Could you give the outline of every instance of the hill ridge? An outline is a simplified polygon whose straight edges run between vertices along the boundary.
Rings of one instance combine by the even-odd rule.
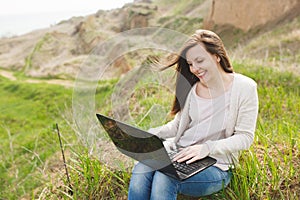
[[[247,2],[235,0],[226,1],[226,3],[213,0],[204,0],[198,1],[192,0],[180,1],[154,0],[152,1],[136,1],[125,5],[121,8],[106,11],[100,10],[94,14],[82,17],[73,17],[68,20],[65,20],[49,28],[37,30],[27,34],[16,37],[6,38],[0,39],[0,68],[15,71],[21,71],[25,76],[34,77],[67,79],[74,79],[83,62],[96,45],[104,41],[108,38],[114,35],[127,30],[152,26],[168,28],[187,34],[191,34],[195,29],[202,28],[207,28],[215,31],[220,34],[226,46],[233,49],[241,45],[248,45],[244,42],[275,29],[285,23],[291,23],[292,20],[298,18],[300,11],[300,0],[275,1],[269,0]],[[117,63],[113,63],[114,66],[112,74],[119,76],[131,69],[134,65],[134,59],[129,59],[124,56]],[[241,8],[246,9],[247,12],[241,12]],[[258,23],[257,16],[261,19]],[[252,13],[255,11],[261,11],[258,13]],[[295,30],[300,29],[297,26]]]

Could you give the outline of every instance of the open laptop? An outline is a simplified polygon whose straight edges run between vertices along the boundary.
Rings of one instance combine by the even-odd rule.
[[[216,163],[216,159],[209,157],[209,156],[200,160],[194,162],[190,164],[186,164],[185,162],[180,163],[172,161],[172,152],[167,152],[163,144],[163,140],[156,136],[138,128],[132,126],[108,117],[101,114],[96,114],[98,119],[119,151],[128,156],[150,167],[154,170],[157,170],[167,175],[177,179],[182,180],[186,179],[199,172]]]

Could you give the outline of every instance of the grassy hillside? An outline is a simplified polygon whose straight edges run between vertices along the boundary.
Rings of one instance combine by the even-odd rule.
[[[4,78],[0,77],[0,93],[1,99],[0,108],[1,112],[0,117],[0,137],[1,141],[0,148],[0,176],[1,180],[0,189],[0,199],[18,199],[22,197],[28,198],[42,191],[36,188],[42,188],[50,183],[53,170],[58,170],[62,165],[59,142],[56,130],[55,131],[54,126],[57,122],[63,134],[63,140],[69,145],[76,145],[79,140],[69,124],[71,120],[66,118],[71,111],[72,93],[74,88],[66,88],[62,86],[53,85],[42,83],[31,84],[18,81],[11,81]],[[99,95],[103,97],[107,87],[109,87],[109,82],[98,90]]]
[[[260,104],[255,143],[248,152],[244,152],[241,158],[241,166],[236,171],[236,176],[232,182],[231,186],[234,191],[233,197],[229,196],[234,199],[298,199],[299,189],[299,179],[300,139],[299,134],[300,126],[298,122],[300,119],[299,113],[300,109],[300,77],[294,75],[290,72],[283,72],[272,69],[265,66],[257,66],[243,62],[236,65],[237,70],[251,77],[257,81]]]
[[[70,112],[72,89],[67,89],[61,86],[57,86],[41,84],[29,84],[18,82],[11,82],[1,77],[0,91],[1,95],[1,112],[0,116],[1,120],[0,134],[1,140],[1,165],[0,176],[2,180],[0,197],[6,199],[14,199],[23,197],[27,199],[34,198],[56,199],[61,198],[67,199],[108,198],[120,198],[125,197],[130,176],[130,167],[117,170],[106,167],[101,161],[90,155],[85,147],[76,145],[78,140],[71,126],[63,118],[66,112]],[[267,67],[244,63],[236,61],[234,65],[237,72],[245,74],[257,81],[260,103],[260,109],[255,142],[249,151],[243,152],[240,165],[234,172],[235,176],[228,189],[209,198],[226,199],[296,199],[300,191],[299,184],[300,143],[299,134],[300,93],[299,89],[300,77],[288,72],[280,72]],[[152,87],[152,90],[138,85],[132,98],[129,108],[136,120],[141,121],[154,103],[159,104],[167,110],[169,106],[162,97],[164,93]],[[64,140],[69,145],[65,147],[68,153],[68,158],[72,158],[68,166],[70,170],[73,195],[68,194],[68,185],[62,164],[59,145],[57,135],[53,127],[56,122],[60,125]],[[106,103],[101,97],[111,94],[115,81],[100,83],[96,96],[99,108]],[[146,120],[140,125],[145,127],[149,126],[150,121]]]
[[[0,117],[0,133],[1,145],[0,143],[1,155],[0,176],[2,181],[0,187],[0,197],[7,199],[15,199],[31,192],[43,182],[42,176],[44,168],[48,166],[47,159],[58,151],[58,142],[57,137],[54,133],[52,128],[53,124],[58,123],[65,127],[61,114],[65,108],[70,106],[72,91],[58,86],[38,84],[33,84],[17,82],[12,82],[4,78],[0,77],[0,91],[1,101],[0,108],[1,112]]]
[[[210,199],[297,199],[300,190],[299,183],[299,159],[300,139],[299,135],[300,125],[299,126],[300,93],[299,89],[300,77],[292,74],[291,72],[281,72],[267,67],[236,61],[234,64],[236,72],[242,73],[254,79],[258,84],[258,88],[260,103],[260,109],[256,132],[255,141],[251,149],[242,153],[240,165],[234,171],[235,175],[230,185],[226,190],[206,198]],[[111,198],[115,199],[124,197],[126,194],[130,173],[130,167],[121,171],[116,171],[115,175],[110,174],[113,170],[100,165],[98,161],[91,157],[88,159],[83,156],[79,156],[79,161],[76,166],[81,169],[80,173],[76,170],[72,171],[76,182],[73,186],[75,197],[86,198]],[[140,92],[138,89],[136,95],[133,96],[136,106],[131,108],[135,118],[140,119],[147,115],[147,111],[152,107],[150,102],[154,103],[153,96],[157,96],[161,95],[160,91],[152,91],[150,96],[146,91]],[[163,103],[164,99],[157,101],[157,97],[155,102],[165,106],[161,107],[169,110],[169,107]],[[89,192],[82,194],[81,188],[89,188]],[[103,175],[95,180],[95,174]],[[179,196],[184,200],[188,197]],[[138,97],[139,93],[145,94]]]
[[[122,167],[116,168],[109,168],[99,157],[102,151],[91,153],[91,147],[86,147],[81,144],[75,124],[72,120],[72,102],[73,88],[66,88],[62,86],[43,83],[25,83],[28,77],[19,71],[16,82],[0,77],[0,153],[0,199],[126,199],[131,167],[125,164],[124,158],[114,153],[109,145],[105,150],[107,154]],[[242,73],[254,79],[258,84],[260,107],[256,133],[254,144],[249,150],[242,153],[239,166],[234,170],[234,177],[230,185],[226,190],[211,196],[206,199],[232,199],[236,200],[245,199],[299,199],[300,189],[299,181],[300,167],[300,131],[300,107],[299,34],[300,22],[299,17],[292,21],[273,27],[260,27],[247,33],[228,28],[220,34],[230,46],[229,51],[233,58],[235,71]],[[132,93],[121,92],[128,98],[124,105],[120,103],[120,110],[129,109],[131,115],[132,123],[145,129],[162,124],[171,118],[165,118],[161,113],[166,114],[170,108],[170,102],[172,98],[171,90],[158,84],[153,84],[150,79],[156,79],[154,75],[148,74],[144,81],[130,88],[130,77],[126,83]],[[159,26],[174,29],[189,34],[202,25],[203,17],[190,12],[195,4],[205,1],[188,0],[178,3],[164,0],[152,2],[160,6],[162,12],[158,22]],[[100,81],[96,93],[96,111],[111,112],[112,107],[110,95],[115,92],[115,85],[121,83],[115,80]],[[62,134],[64,147],[66,152],[72,190],[66,178],[58,140],[57,133],[54,126],[58,122]],[[111,141],[103,139],[103,143],[107,145]],[[188,199],[182,196],[178,199]]]
[[[256,59],[260,64],[268,66],[284,71],[288,70],[299,75],[300,73],[299,65],[300,59],[300,17],[298,17],[285,23],[271,28],[267,26],[258,28],[249,33],[244,34],[244,38],[249,38],[244,40],[238,47],[234,49],[235,56],[240,59],[246,58],[247,59]],[[255,30],[258,33],[254,33]]]

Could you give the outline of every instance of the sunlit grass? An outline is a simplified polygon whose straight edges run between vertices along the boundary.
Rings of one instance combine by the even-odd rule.
[[[65,112],[69,112],[70,98],[72,91],[63,87],[40,84],[27,84],[7,81],[6,79],[1,79],[1,95],[7,97],[1,99],[1,139],[1,180],[5,183],[1,185],[0,197],[6,199],[14,199],[24,197],[28,199],[40,198],[45,199],[126,199],[131,169],[125,166],[118,169],[109,167],[95,156],[90,154],[87,147],[79,145],[77,136],[72,126],[72,121],[67,122],[64,116]],[[254,143],[250,149],[241,153],[240,162],[233,171],[234,176],[228,188],[216,194],[203,199],[299,199],[300,188],[299,183],[300,144],[299,137],[300,105],[299,88],[300,78],[288,72],[279,72],[268,67],[236,62],[234,64],[236,72],[244,74],[254,79],[258,84],[258,89],[260,104],[258,121]],[[158,84],[151,84],[147,82],[137,84],[130,95],[128,106],[131,116],[135,119],[134,124],[146,129],[150,127],[162,124],[169,120],[168,114],[173,98],[172,91],[167,87],[162,87]],[[100,82],[96,94],[97,107],[101,107],[101,111],[108,113],[111,108],[109,101],[117,80]],[[56,121],[60,124],[63,137],[64,147],[67,153],[67,165],[70,173],[71,187],[67,181],[62,162],[56,132],[52,126]],[[119,160],[121,167],[123,161]],[[180,199],[187,199],[187,196]]]
[[[53,135],[52,126],[53,122],[57,121],[63,123],[60,112],[64,107],[70,103],[69,95],[71,94],[71,90],[67,91],[63,88],[58,86],[51,86],[40,84],[35,85],[17,82],[17,81],[12,82],[4,78],[0,78],[0,94],[1,98],[0,111],[0,137],[1,141],[0,148],[1,155],[0,175],[1,179],[0,190],[0,196],[6,199],[15,199],[22,196],[28,195],[29,191],[33,190],[43,182],[40,175],[38,175],[38,171],[42,173],[47,159],[57,151],[57,141]]]
[[[233,199],[237,200],[242,199],[298,199],[299,189],[299,164],[300,160],[299,147],[299,110],[300,106],[299,95],[299,78],[288,72],[278,72],[264,66],[256,66],[241,64],[236,61],[235,66],[236,72],[244,74],[254,79],[258,84],[258,90],[260,102],[260,108],[256,131],[255,140],[251,148],[241,153],[240,162],[233,170],[234,175],[229,187],[218,193],[202,199]],[[166,102],[173,99],[171,93],[166,92],[164,88],[158,88],[154,85],[149,86],[141,84],[137,86],[135,91],[132,95],[130,109],[132,114],[142,127],[148,127],[151,122],[151,109],[154,103],[160,106],[167,111],[171,106]],[[107,194],[107,198],[117,199],[120,198],[126,198],[126,188],[129,184],[130,168],[121,172],[117,171],[118,177],[125,177],[123,181],[117,183],[119,184],[112,183],[109,174],[97,173],[103,175],[107,182],[117,191],[121,190],[120,195],[109,194],[98,189],[98,195]],[[90,164],[82,163],[79,167],[82,171],[86,165],[93,165],[95,159],[91,158],[84,161]],[[180,195],[179,199],[194,199]],[[89,180],[85,180],[85,184],[89,185]],[[162,99],[167,97],[167,101]],[[160,123],[165,123],[161,120]]]

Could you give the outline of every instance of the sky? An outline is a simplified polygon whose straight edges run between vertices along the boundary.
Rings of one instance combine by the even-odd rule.
[[[83,16],[96,13],[99,10],[107,10],[117,8],[121,8],[124,4],[133,2],[133,0],[7,0],[0,0],[0,37],[7,37],[11,36],[24,34],[33,30],[44,28],[48,27],[57,23],[63,20],[69,19],[74,16]]]

